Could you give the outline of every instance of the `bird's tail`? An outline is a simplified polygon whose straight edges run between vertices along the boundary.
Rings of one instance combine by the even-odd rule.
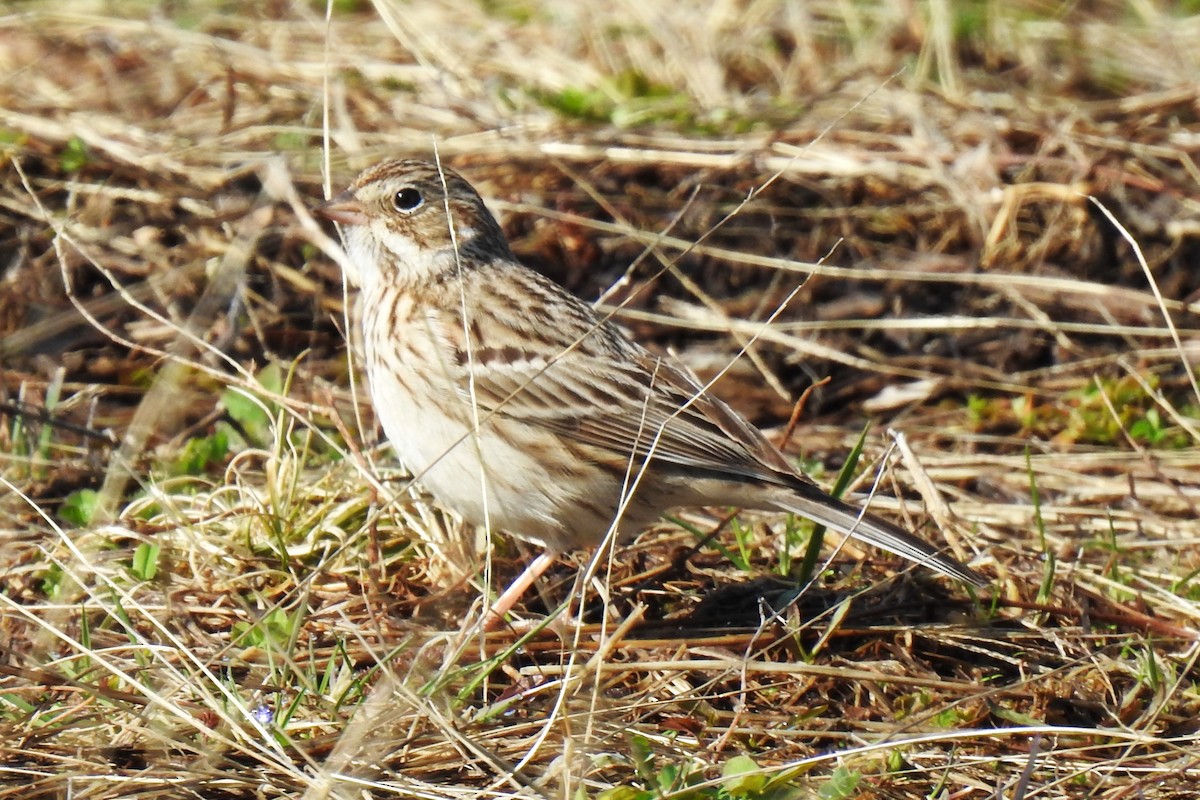
[[[788,487],[789,491],[776,496],[775,503],[781,510],[792,512],[826,526],[834,530],[912,561],[942,574],[979,587],[987,585],[988,581],[975,571],[939,551],[929,544],[897,526],[826,494],[815,485],[804,481],[797,481]]]

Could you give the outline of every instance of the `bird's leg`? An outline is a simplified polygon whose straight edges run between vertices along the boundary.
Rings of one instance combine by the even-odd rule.
[[[505,615],[510,611],[515,604],[546,571],[553,563],[555,557],[546,552],[541,552],[514,581],[492,604],[485,613],[483,628],[486,631],[494,630],[504,622]]]

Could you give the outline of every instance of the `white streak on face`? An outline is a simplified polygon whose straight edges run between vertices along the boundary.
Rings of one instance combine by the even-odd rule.
[[[399,282],[405,284],[415,285],[425,282],[445,266],[446,251],[425,249],[410,236],[394,231],[383,221],[374,221],[368,226],[356,226],[348,229],[346,235],[346,251],[359,270],[358,282],[364,294],[369,296],[375,294],[383,282]]]
[[[377,259],[379,254],[365,226],[347,226],[342,229],[344,246],[348,258],[349,266],[353,266],[353,271],[348,270],[347,275],[351,283],[365,290],[368,284],[374,285],[377,272]]]

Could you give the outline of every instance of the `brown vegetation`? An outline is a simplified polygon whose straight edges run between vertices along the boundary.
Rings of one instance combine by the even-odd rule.
[[[795,797],[1165,797],[1194,795],[1200,466],[1200,395],[1192,366],[1200,353],[1200,21],[1185,3],[906,2],[716,3],[380,2],[333,13],[298,4],[136,7],[101,18],[23,2],[0,26],[0,798],[519,796],[772,800]],[[697,509],[592,564],[610,597],[601,605],[590,583],[580,626],[469,637],[484,592],[515,572],[523,555],[501,538],[484,570],[454,522],[422,501],[382,449],[346,353],[344,289],[304,207],[384,155],[432,156],[434,149],[493,199],[518,254],[708,378],[728,368],[716,390],[761,425],[784,430],[798,397],[815,384],[787,446],[829,482],[872,418],[855,491],[879,490],[872,507],[968,557],[996,583],[977,597],[846,545],[803,592],[794,577],[808,529],[791,521]],[[530,614],[544,613],[569,595],[575,569],[565,564]]]

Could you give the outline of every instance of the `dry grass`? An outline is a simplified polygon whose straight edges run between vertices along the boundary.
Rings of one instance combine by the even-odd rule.
[[[1175,797],[1195,794],[1197,705],[1200,400],[1192,367],[1200,351],[1200,95],[1200,19],[1168,4],[997,2],[492,3],[383,1],[333,15],[302,5],[175,7],[109,4],[103,17],[26,2],[0,21],[0,365],[0,798],[505,796],[781,800],[794,797]],[[820,378],[789,448],[816,470],[840,463],[872,416],[858,491],[880,478],[874,508],[972,558],[996,583],[978,598],[847,546],[804,591],[791,579],[807,530],[785,520],[743,515],[696,553],[694,539],[726,523],[723,509],[695,510],[594,563],[607,603],[589,585],[584,624],[529,634],[469,635],[485,590],[514,573],[523,555],[502,539],[483,570],[456,524],[412,493],[383,451],[346,362],[341,278],[300,207],[384,155],[430,155],[434,147],[492,198],[521,257],[616,314],[638,337],[712,376],[748,345],[717,390],[762,425],[783,428],[799,395]],[[529,609],[533,617],[565,598],[576,570],[566,565]]]

